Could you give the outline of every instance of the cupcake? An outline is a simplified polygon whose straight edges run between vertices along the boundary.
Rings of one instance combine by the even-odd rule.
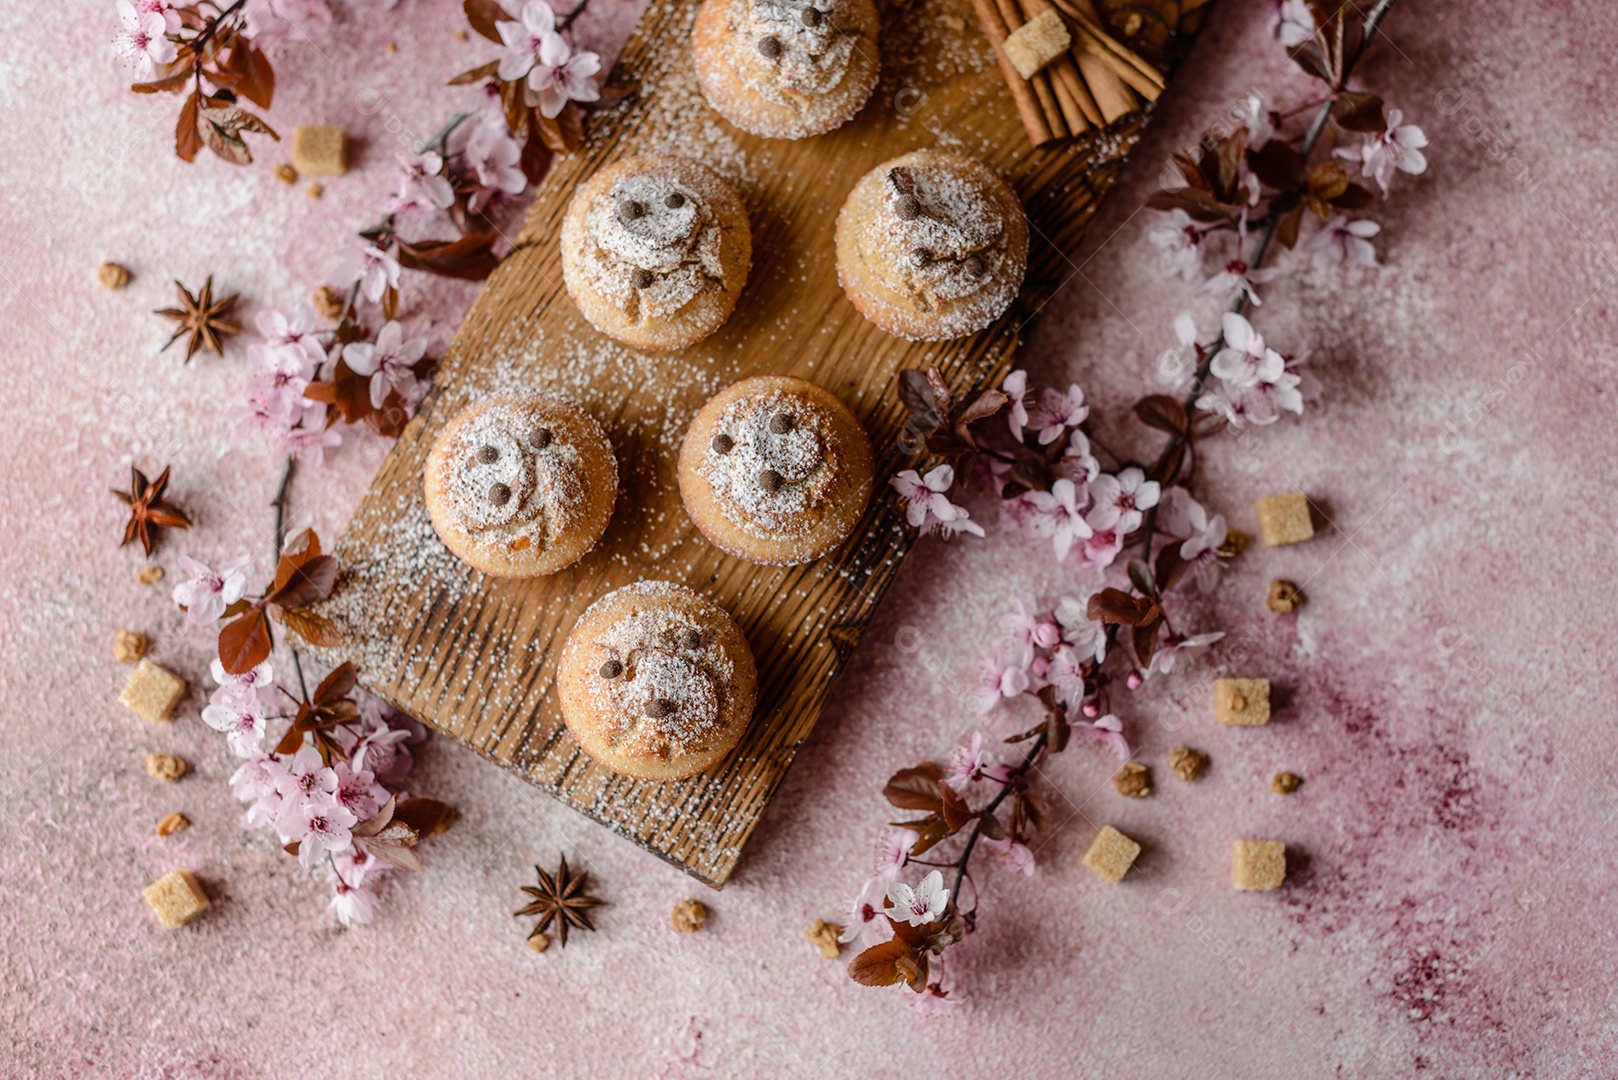
[[[750,133],[771,138],[797,139],[829,132],[850,120],[868,100],[879,76],[878,17],[873,0],[705,0],[698,13],[692,35],[692,52],[699,85],[707,101],[732,124]]]
[[[747,276],[751,257],[751,236],[745,208],[732,186],[716,172],[695,161],[672,155],[630,157],[611,164],[580,186],[567,209],[561,231],[561,253],[565,286],[583,314],[598,330],[632,347],[648,350],[676,349],[691,345],[713,333],[730,316]]]
[[[425,500],[430,519],[442,542],[459,558],[487,574],[504,577],[529,577],[551,574],[575,562],[595,545],[609,524],[617,494],[618,474],[613,449],[598,423],[578,406],[552,394],[495,397],[464,409],[447,424],[431,448],[424,471]]]
[[[707,402],[692,421],[681,448],[677,470],[683,504],[700,531],[721,550],[750,562],[769,565],[793,565],[818,559],[845,541],[867,506],[873,487],[873,460],[868,440],[857,419],[838,398],[815,384],[792,377],[762,376],[739,381]]]
[[[838,215],[835,238],[839,283],[861,314],[891,334],[913,340],[948,340],[981,331],[1006,311],[1021,287],[1028,254],[1028,225],[1017,196],[994,172],[977,162],[945,151],[919,150],[880,165],[859,180]]]
[[[567,726],[582,748],[593,758],[616,773],[647,780],[681,779],[703,771],[720,762],[739,742],[751,719],[757,691],[756,669],[745,638],[727,611],[687,587],[670,582],[642,581],[605,595],[584,612],[565,642],[557,672],[558,701]]]

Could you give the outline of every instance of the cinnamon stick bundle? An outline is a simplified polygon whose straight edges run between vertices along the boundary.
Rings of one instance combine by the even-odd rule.
[[[972,0],[975,12],[996,53],[1003,76],[1009,88],[1021,120],[1034,146],[1039,147],[1057,139],[1030,85],[1024,81],[1004,51],[1004,43],[1010,32],[1002,18],[995,0]]]

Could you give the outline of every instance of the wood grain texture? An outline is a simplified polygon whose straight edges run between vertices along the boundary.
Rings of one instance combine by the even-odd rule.
[[[1072,253],[1145,122],[1140,112],[1078,142],[1032,151],[967,0],[926,0],[885,12],[882,82],[856,121],[834,133],[796,143],[755,139],[727,125],[700,100],[685,44],[695,3],[655,0],[619,61],[639,76],[642,92],[631,104],[594,116],[582,150],[559,163],[540,191],[514,250],[486,285],[449,348],[429,399],[395,446],[334,551],[343,568],[337,593],[325,608],[349,641],[335,656],[357,661],[364,684],[404,710],[713,886],[721,887],[915,537],[885,479],[908,464],[894,442],[903,413],[892,388],[899,369],[936,362],[959,392],[1002,378],[1035,300],[1082,279]],[[616,776],[584,756],[564,727],[551,691],[555,662],[566,634],[585,607],[612,588],[646,578],[683,581],[733,611],[752,644],[762,684],[754,722],[739,748],[716,769],[685,782],[652,784]],[[754,266],[736,314],[713,338],[678,353],[647,356],[611,342],[585,323],[562,286],[556,238],[573,187],[604,164],[627,153],[675,151],[705,160],[737,183],[754,229]],[[990,331],[948,344],[915,344],[891,337],[859,317],[836,283],[832,246],[834,216],[857,177],[888,158],[931,144],[978,156],[1005,175],[1025,201],[1034,228],[1028,284],[1021,302]],[[724,555],[698,535],[681,506],[673,466],[685,425],[707,397],[740,377],[762,373],[798,374],[837,393],[865,423],[876,452],[879,491],[850,542],[817,564],[785,569],[753,566]],[[622,491],[605,539],[577,565],[547,580],[509,581],[486,578],[449,555],[432,532],[422,500],[421,470],[435,433],[461,408],[493,391],[550,389],[576,400],[602,422],[621,459]]]

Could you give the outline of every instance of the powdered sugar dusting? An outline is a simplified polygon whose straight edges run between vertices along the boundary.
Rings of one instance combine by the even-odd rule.
[[[724,289],[724,271],[721,261],[722,231],[711,208],[699,193],[666,168],[625,177],[595,201],[586,212],[582,268],[594,289],[630,317],[639,319],[664,317],[680,310],[706,288]]]
[[[450,519],[464,536],[481,547],[517,550],[532,544],[544,550],[576,525],[586,495],[578,449],[557,439],[525,402],[509,402],[488,407],[446,433],[438,472]]]
[[[775,391],[745,396],[727,406],[713,427],[719,444],[710,443],[696,472],[707,480],[725,517],[748,534],[769,540],[804,535],[820,520],[819,510],[837,478],[840,462],[828,452],[831,422],[823,409],[802,395]]]

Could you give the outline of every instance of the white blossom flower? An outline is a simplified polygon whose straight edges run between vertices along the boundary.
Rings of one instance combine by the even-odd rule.
[[[1058,562],[1066,559],[1075,541],[1088,538],[1092,533],[1091,525],[1085,518],[1085,504],[1090,494],[1065,476],[1054,480],[1049,491],[1028,491],[1023,498],[1035,511],[1029,522],[1030,529],[1036,536],[1049,537]],[[1109,479],[1101,476],[1098,480]]]
[[[397,288],[402,267],[393,255],[373,245],[368,244],[344,253],[335,271],[337,280],[346,283],[359,282],[361,294],[372,303],[379,303],[387,287]]]
[[[524,78],[539,60],[543,49],[553,39],[566,49],[566,44],[555,30],[555,14],[550,5],[539,0],[530,0],[522,8],[518,21],[498,21],[495,26],[505,48],[496,73],[500,80],[509,82]]]
[[[1274,267],[1259,269],[1250,268],[1246,262],[1240,259],[1231,259],[1221,271],[1208,279],[1199,291],[1213,294],[1228,302],[1244,297],[1255,306],[1262,306],[1262,299],[1256,294],[1255,286],[1268,283],[1279,275],[1280,270]]]
[[[920,839],[919,834],[910,829],[898,828],[890,832],[880,848],[877,863],[877,875],[881,880],[888,881],[895,880],[903,867],[908,863],[912,846]]]
[[[149,81],[155,76],[157,67],[171,63],[177,58],[177,48],[165,36],[169,31],[164,13],[148,9],[138,10],[130,0],[119,0],[118,7],[120,29],[113,42],[114,51],[118,58],[134,69],[137,80],[143,82]]]
[[[594,77],[602,68],[600,56],[593,51],[572,49],[559,35],[553,35],[541,46],[538,61],[528,73],[527,80],[530,95],[538,95],[537,103],[543,116],[554,119],[570,101],[591,102],[599,99],[600,93]]]
[[[1429,143],[1424,131],[1416,125],[1401,125],[1402,111],[1390,108],[1386,114],[1386,130],[1368,134],[1359,147],[1341,148],[1335,151],[1336,156],[1361,163],[1362,176],[1373,177],[1386,195],[1396,172],[1400,171],[1414,175],[1423,173],[1427,167],[1427,157],[1421,152]]]
[[[1248,129],[1248,149],[1260,149],[1272,139],[1275,131],[1271,110],[1267,109],[1261,95],[1254,91],[1246,97],[1238,108],[1238,116],[1242,125]]]
[[[892,936],[892,926],[885,917],[882,903],[887,883],[882,877],[873,877],[864,882],[860,890],[850,902],[850,910],[843,930],[838,939],[843,944],[872,937],[885,941]]]
[[[998,656],[986,659],[983,665],[980,688],[973,696],[973,707],[982,715],[992,711],[1004,700],[1015,698],[1030,687],[1031,682],[1026,665],[1017,658],[1006,659]]]
[[[475,211],[481,210],[499,193],[518,195],[527,188],[527,178],[520,166],[521,148],[517,141],[510,136],[502,121],[480,124],[468,142],[465,151],[466,164],[476,173],[481,188],[471,197],[470,208]]]
[[[1076,383],[1064,393],[1048,387],[1041,395],[1041,405],[1036,415],[1034,425],[1039,434],[1039,445],[1048,445],[1063,437],[1069,428],[1077,428],[1089,415],[1083,391]]]
[[[1069,435],[1069,441],[1057,466],[1059,474],[1069,478],[1077,485],[1086,485],[1098,476],[1100,470],[1099,463],[1092,453],[1090,439],[1081,429],[1073,428]]]
[[[173,590],[174,603],[186,608],[188,619],[200,625],[208,625],[218,621],[229,606],[244,597],[247,585],[245,570],[250,556],[244,555],[224,563],[217,572],[197,560],[184,556],[179,557],[180,567],[189,576]]]
[[[1017,369],[1008,374],[1002,384],[1001,389],[1010,399],[1008,410],[1008,423],[1012,437],[1020,442],[1023,437],[1023,428],[1029,424],[1027,370]]]
[[[924,476],[919,475],[916,470],[903,470],[890,479],[890,484],[907,503],[907,519],[911,525],[920,528],[923,532],[940,531],[946,536],[965,531],[981,537],[984,533],[982,527],[970,521],[968,512],[963,508],[950,502],[946,494],[953,486],[955,477],[952,467],[946,464],[935,467]]]
[[[1293,49],[1311,40],[1316,34],[1316,22],[1306,0],[1283,0],[1279,5],[1274,32],[1284,48]]]
[[[922,926],[940,919],[948,906],[950,890],[944,887],[942,873],[934,869],[914,888],[900,882],[892,882],[887,887],[887,897],[892,906],[888,910],[890,917],[914,926]]]
[[[1184,658],[1194,649],[1203,648],[1220,640],[1225,636],[1223,632],[1215,631],[1178,639],[1172,639],[1160,645],[1154,653],[1145,674],[1149,676],[1153,674],[1167,674],[1173,671]]]
[[[1111,529],[1120,534],[1127,534],[1140,526],[1144,511],[1157,505],[1161,492],[1158,482],[1146,480],[1144,472],[1140,468],[1131,467],[1122,470],[1115,476],[1103,474],[1091,484],[1091,495],[1094,503],[1086,518],[1092,529]]]
[[[1304,244],[1304,250],[1309,253],[1315,266],[1324,270],[1348,264],[1373,268],[1378,265],[1374,245],[1368,239],[1380,233],[1380,224],[1369,220],[1348,221],[1344,215],[1336,215],[1329,220]]]
[[[398,213],[417,208],[425,210],[449,208],[454,202],[454,187],[446,176],[442,175],[444,168],[444,158],[436,152],[429,151],[419,154],[402,154],[397,157],[399,169],[394,176],[390,207],[393,212]]]
[[[1166,275],[1179,277],[1187,281],[1195,280],[1201,271],[1205,252],[1206,231],[1182,209],[1172,209],[1166,219],[1152,226],[1148,232],[1148,240],[1158,251],[1161,269]]]
[[[344,347],[343,360],[356,375],[370,376],[370,397],[373,407],[381,408],[392,390],[398,390],[407,403],[413,404],[424,388],[411,368],[423,358],[428,344],[426,338],[405,339],[402,325],[396,321],[388,321],[378,333],[375,342],[353,342]]]
[[[211,704],[202,710],[202,719],[211,727],[225,734],[230,750],[239,757],[252,758],[261,752],[263,740],[267,732],[268,718],[264,703],[256,696],[234,695],[224,702]]]
[[[1210,372],[1226,383],[1236,387],[1249,387],[1261,381],[1271,381],[1278,377],[1284,369],[1284,360],[1279,353],[1267,348],[1263,338],[1243,316],[1228,311],[1222,317],[1223,340],[1226,345],[1210,361]]]

